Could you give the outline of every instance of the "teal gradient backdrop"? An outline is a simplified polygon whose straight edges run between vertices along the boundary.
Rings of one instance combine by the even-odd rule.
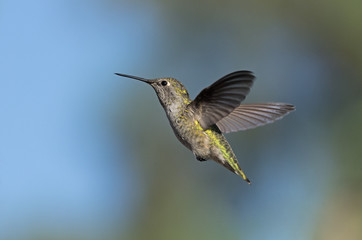
[[[362,126],[362,67],[361,3],[354,1],[342,2],[316,1],[182,1],[140,0],[16,1],[2,0],[0,7],[0,239],[265,239],[285,240],[292,239],[361,239],[362,213]],[[197,162],[191,153],[177,141],[153,90],[145,84],[115,76],[114,71],[147,78],[174,77],[184,83],[193,98],[202,89],[231,71],[252,70],[258,78],[245,102],[287,102],[296,105],[297,111],[269,126],[226,135],[244,170],[253,183],[250,187],[238,177],[213,162]]]

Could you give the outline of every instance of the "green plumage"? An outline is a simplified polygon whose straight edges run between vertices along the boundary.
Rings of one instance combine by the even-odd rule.
[[[220,79],[210,86],[201,91],[199,95],[192,102],[186,89],[180,82],[173,78],[146,79],[128,75],[116,73],[120,76],[136,79],[150,84],[154,89],[165,111],[174,132],[179,141],[185,146],[190,149],[199,161],[204,161],[210,159],[219,163],[231,171],[242,177],[246,182],[251,183],[239,166],[237,159],[225,137],[222,133],[249,129],[267,124],[279,119],[294,109],[294,106],[282,103],[268,103],[240,105],[240,102],[245,99],[255,78],[251,72],[247,71],[238,71],[227,75]]]

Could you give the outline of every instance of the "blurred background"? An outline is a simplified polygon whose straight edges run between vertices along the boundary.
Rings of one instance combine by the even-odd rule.
[[[362,94],[362,28],[361,1],[217,1],[107,0],[19,1],[1,0],[0,8],[0,240],[44,239],[48,240],[123,239],[274,239],[278,240],[327,239],[362,239]],[[193,99],[202,89],[227,73],[244,69],[253,71],[258,78],[245,102],[285,102],[295,104],[298,110],[274,124],[243,132],[228,134],[227,138],[252,184],[248,185],[239,177],[213,162],[197,162],[191,152],[178,142],[152,88],[140,82],[115,76],[114,71],[148,78],[174,77],[184,83]]]

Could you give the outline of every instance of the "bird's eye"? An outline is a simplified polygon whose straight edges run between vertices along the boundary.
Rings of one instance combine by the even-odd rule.
[[[162,81],[161,84],[163,86],[165,86],[169,83],[166,81]]]

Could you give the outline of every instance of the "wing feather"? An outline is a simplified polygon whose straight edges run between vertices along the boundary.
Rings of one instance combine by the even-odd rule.
[[[242,130],[246,130],[268,124],[280,119],[296,108],[292,105],[283,103],[261,103],[257,104],[244,104],[240,105],[236,108],[228,115],[217,122],[216,124],[222,133],[234,132]]]
[[[251,71],[238,71],[229,74],[223,77],[208,87],[202,90],[196,98],[188,105],[188,109],[194,113],[203,129],[207,129],[229,115],[233,110],[239,106],[241,101],[243,101],[249,92],[255,78]]]

